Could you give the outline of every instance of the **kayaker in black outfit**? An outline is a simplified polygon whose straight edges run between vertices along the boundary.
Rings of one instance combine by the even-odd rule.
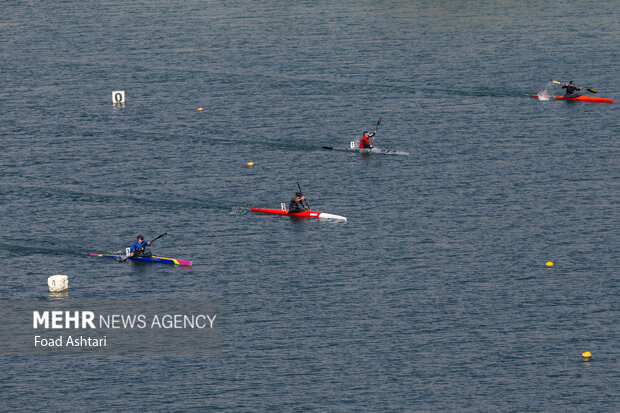
[[[574,86],[574,81],[571,80],[568,84],[563,84],[562,88],[567,90],[564,96],[565,97],[575,97],[580,95],[573,92],[582,90],[584,88]]]
[[[301,192],[297,192],[294,198],[291,199],[288,212],[291,213],[304,212],[302,211],[310,210],[310,208],[307,203],[304,196]]]
[[[369,134],[369,131],[364,131],[363,136],[360,141],[359,148],[364,148],[369,149],[373,147],[374,146],[370,143],[369,138],[374,137],[376,134],[376,130],[371,134]]]

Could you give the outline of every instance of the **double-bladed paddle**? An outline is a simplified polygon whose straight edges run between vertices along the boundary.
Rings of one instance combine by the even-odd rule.
[[[597,90],[589,88],[584,87],[580,87],[580,89],[584,89],[592,93],[597,93]],[[563,85],[567,85],[567,83],[564,83],[557,80],[553,80],[553,78],[551,81],[556,84]]]
[[[307,200],[303,194],[303,192],[299,183],[300,182],[297,182],[297,186],[298,186],[300,192],[304,198],[305,203],[308,209],[310,209],[310,208],[309,204]]]
[[[374,143],[375,138],[376,134],[376,132],[381,122],[382,118],[380,117],[378,120],[377,124],[375,128],[375,137],[374,135],[370,145],[372,146]]]
[[[167,232],[165,232],[161,234],[149,242],[150,243],[154,242],[156,240],[161,238],[166,235],[167,235]]]

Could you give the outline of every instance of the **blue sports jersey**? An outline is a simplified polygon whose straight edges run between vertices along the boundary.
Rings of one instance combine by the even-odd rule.
[[[141,243],[136,240],[132,245],[130,251],[130,253],[133,253],[135,249],[141,249],[147,246],[149,242],[145,241],[141,242]]]

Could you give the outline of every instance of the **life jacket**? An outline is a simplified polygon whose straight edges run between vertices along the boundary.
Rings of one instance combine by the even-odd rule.
[[[370,143],[368,137],[369,136],[363,136],[360,141],[359,148],[370,148]]]
[[[133,250],[134,257],[135,256],[146,256],[145,249],[147,245],[147,242],[143,242],[143,243],[136,245],[136,246]],[[138,245],[141,245],[141,247],[138,247]]]

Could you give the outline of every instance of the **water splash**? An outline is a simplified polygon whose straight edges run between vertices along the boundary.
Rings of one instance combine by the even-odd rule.
[[[537,94],[538,95],[538,99],[542,101],[546,101],[550,100],[551,96],[551,89],[555,83],[551,82],[547,82],[546,86],[545,87],[542,91],[538,91]]]

